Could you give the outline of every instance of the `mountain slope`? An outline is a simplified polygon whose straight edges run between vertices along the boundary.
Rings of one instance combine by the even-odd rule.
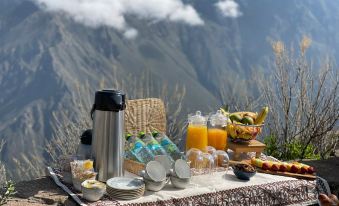
[[[0,132],[6,143],[0,159],[6,162],[9,173],[15,177],[14,171],[18,164],[25,165],[25,159],[33,159],[34,164],[42,165],[43,161],[40,157],[44,155],[44,144],[51,138],[52,126],[52,113],[61,110],[71,110],[76,105],[71,105],[70,97],[72,92],[76,91],[77,84],[89,81],[95,90],[101,79],[105,77],[108,83],[116,78],[128,80],[129,74],[136,76],[143,75],[145,69],[148,69],[154,86],[161,88],[164,83],[170,84],[169,90],[173,90],[175,85],[185,85],[188,91],[187,98],[197,103],[189,109],[194,110],[208,105],[214,107],[218,105],[215,97],[199,83],[197,73],[177,45],[172,45],[172,36],[164,38],[159,34],[148,36],[157,26],[148,28],[140,33],[146,37],[139,41],[131,41],[124,39],[121,34],[110,28],[91,29],[75,23],[59,14],[51,15],[40,10],[30,2],[22,2],[3,18],[6,24],[1,28],[0,53],[1,82],[0,89],[5,91],[0,100],[2,104],[0,109],[1,123]],[[15,19],[11,18],[15,13],[25,11],[24,15]],[[113,68],[115,68],[117,77],[113,77]],[[186,107],[190,106],[187,101]]]
[[[218,95],[221,86],[219,81],[236,81],[238,76],[248,77],[259,64],[265,68],[271,53],[269,41],[279,39],[289,42],[297,42],[304,33],[313,39],[313,46],[310,51],[315,60],[327,53],[338,59],[339,36],[337,35],[339,28],[339,5],[333,1],[261,0],[256,1],[238,0],[243,16],[236,19],[226,18],[216,12],[213,0],[186,0],[194,6],[205,21],[204,26],[193,27],[178,23],[162,22],[153,22],[137,19],[132,16],[127,17],[128,23],[139,31],[139,36],[134,40],[127,40],[116,30],[107,27],[89,28],[75,22],[64,14],[44,12],[29,0],[1,0],[0,5],[0,89],[3,93],[0,97],[0,137],[6,141],[5,147],[0,157],[6,164],[11,177],[17,178],[16,168],[21,165],[31,170],[43,171],[45,143],[51,138],[53,129],[52,113],[64,110],[71,111],[76,119],[77,107],[71,100],[72,93],[87,82],[91,88],[91,98],[104,77],[107,87],[111,87],[113,79],[119,79],[126,85],[137,83],[146,87],[150,84],[157,90],[168,84],[169,94],[178,85],[184,85],[187,90],[181,117],[185,118],[187,113],[199,110],[210,112],[221,104]],[[30,165],[26,159],[33,160],[34,165]],[[145,71],[149,80],[144,80]],[[177,105],[176,101],[170,104]]]

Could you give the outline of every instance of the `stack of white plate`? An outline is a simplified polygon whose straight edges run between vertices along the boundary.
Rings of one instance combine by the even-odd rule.
[[[144,195],[145,189],[145,185],[143,181],[139,179],[135,178],[121,177],[110,178],[106,183],[106,191],[109,196],[113,198],[127,200],[136,199]]]

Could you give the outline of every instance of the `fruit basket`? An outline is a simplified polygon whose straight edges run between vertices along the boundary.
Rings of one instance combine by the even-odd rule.
[[[248,142],[248,141],[256,139],[257,135],[261,133],[263,128],[264,124],[254,125],[248,125],[236,123],[229,123],[227,127],[227,132],[231,140],[231,141],[236,142]]]
[[[252,140],[256,139],[257,135],[261,133],[264,125],[264,121],[267,115],[268,111],[268,107],[263,107],[260,113],[256,113],[247,111],[230,113],[227,112],[221,108],[221,110],[224,114],[224,115],[229,117],[229,121],[226,129],[229,137],[230,137],[231,141],[236,142],[248,142]]]

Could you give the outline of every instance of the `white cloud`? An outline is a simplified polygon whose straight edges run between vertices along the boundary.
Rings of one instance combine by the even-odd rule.
[[[194,8],[190,5],[183,4],[182,0],[33,0],[36,2],[43,8],[48,11],[57,12],[63,12],[71,17],[76,21],[92,27],[105,26],[110,26],[120,31],[128,38],[133,38],[137,35],[137,31],[126,23],[125,15],[133,15],[138,18],[152,20],[166,20],[176,22],[182,22],[191,25],[201,25],[204,23]]]
[[[239,9],[239,5],[233,0],[222,0],[215,4],[215,5],[224,16],[229,17],[236,18],[242,15],[242,14]]]
[[[124,33],[124,36],[129,39],[132,39],[136,38],[137,34],[138,36],[138,31],[136,29],[130,28],[131,29],[127,29]]]

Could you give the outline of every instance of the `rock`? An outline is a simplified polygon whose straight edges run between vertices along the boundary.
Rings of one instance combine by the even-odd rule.
[[[307,164],[315,168],[316,174],[321,177],[325,179],[326,179],[329,184],[332,194],[339,195],[339,157],[332,157],[326,160],[304,160],[303,163]]]
[[[13,198],[11,198],[7,205],[14,206],[25,206],[48,205],[58,205],[75,206],[76,204],[65,192],[56,185],[50,177],[44,177],[28,181],[20,182],[16,184],[16,190],[17,192]]]

